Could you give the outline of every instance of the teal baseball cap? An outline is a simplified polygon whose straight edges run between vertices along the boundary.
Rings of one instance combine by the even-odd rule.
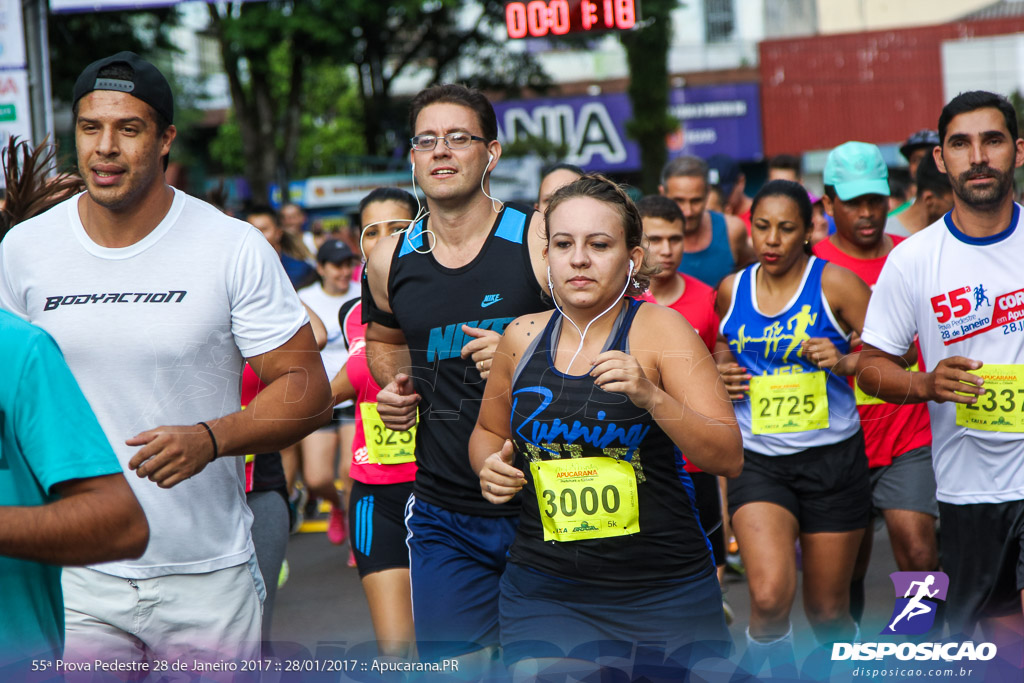
[[[833,186],[839,199],[848,201],[860,196],[871,194],[889,196],[888,170],[879,148],[874,144],[852,141],[838,146],[829,153],[824,169],[823,178],[824,184]]]

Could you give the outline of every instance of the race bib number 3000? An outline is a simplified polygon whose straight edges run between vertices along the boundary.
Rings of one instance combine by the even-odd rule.
[[[757,434],[772,434],[798,432],[829,428],[829,415],[826,388],[826,373],[818,371],[805,373],[766,375],[750,378],[750,400],[752,419],[752,433]]]
[[[376,403],[364,403],[360,404],[362,422],[368,454],[368,461],[375,464],[390,465],[406,463],[415,461],[415,443],[416,425],[407,431],[394,431],[385,426],[378,412]]]
[[[1024,365],[985,365],[978,370],[970,372],[984,378],[984,393],[975,404],[956,404],[956,424],[967,428],[985,431],[1024,432]]]
[[[536,489],[545,541],[571,541],[629,535],[639,531],[636,475],[633,466],[628,462],[606,457],[585,457],[532,462],[530,465]]]

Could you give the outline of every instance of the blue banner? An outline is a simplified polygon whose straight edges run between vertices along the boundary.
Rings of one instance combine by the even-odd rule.
[[[626,124],[632,117],[632,106],[626,93],[612,93],[603,95],[506,101],[495,104],[499,127],[499,137],[504,144],[539,137],[555,144],[564,144],[568,150],[563,160],[579,165],[589,171],[612,172],[629,172],[640,170],[640,157],[638,145],[626,136]],[[671,89],[669,111],[679,122],[679,128],[666,139],[670,157],[689,154],[706,158],[717,153],[727,154],[740,162],[759,160],[763,155],[759,85],[751,83]]]

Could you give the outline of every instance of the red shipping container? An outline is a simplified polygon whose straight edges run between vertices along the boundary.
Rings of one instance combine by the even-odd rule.
[[[941,48],[944,41],[1024,32],[1024,16],[961,22],[914,28],[816,36],[807,38],[763,41],[759,46],[765,156],[828,149],[851,139],[881,144],[903,141],[911,132],[924,128],[937,128],[938,117],[944,105]]]

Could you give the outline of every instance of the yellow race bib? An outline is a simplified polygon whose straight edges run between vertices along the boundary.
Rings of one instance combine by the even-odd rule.
[[[868,395],[862,391],[856,381],[854,380],[853,385],[855,396],[857,406],[864,405],[880,405],[885,404],[888,402],[873,396]],[[919,363],[915,363],[910,367],[905,370],[909,372],[920,372]]]
[[[362,422],[368,453],[368,461],[375,464],[390,465],[406,463],[415,461],[415,442],[416,424],[409,431],[397,431],[387,428],[384,424],[377,409],[377,403],[362,402],[360,406]]]
[[[829,417],[826,387],[826,373],[821,371],[801,373],[757,376],[750,379],[750,400],[752,419],[752,434],[773,434],[799,432],[829,428]]]
[[[569,541],[630,535],[639,532],[636,473],[633,466],[628,462],[607,457],[583,457],[530,462],[539,506],[545,541]]]
[[[969,372],[984,378],[984,395],[978,397],[978,402],[972,405],[956,403],[956,424],[971,429],[986,431],[1011,432],[1024,432],[1024,365],[1006,365],[985,365],[981,369]]]

